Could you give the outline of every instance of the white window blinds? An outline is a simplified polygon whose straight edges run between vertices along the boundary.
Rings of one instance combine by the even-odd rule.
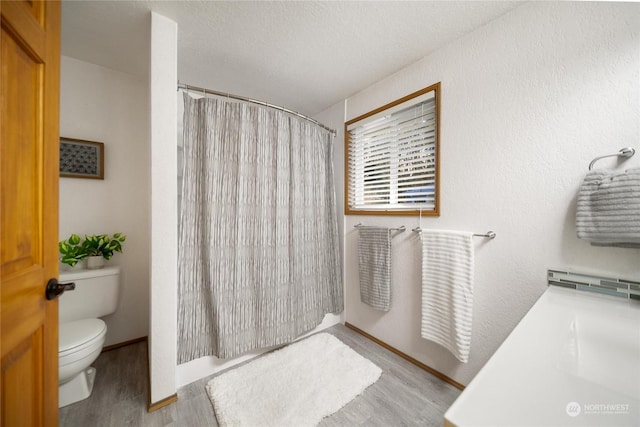
[[[438,189],[437,132],[437,110],[435,89],[428,92],[367,116],[361,119],[347,123],[346,132],[348,147],[348,208],[349,213],[360,213],[357,211],[393,211],[420,210],[437,214]]]

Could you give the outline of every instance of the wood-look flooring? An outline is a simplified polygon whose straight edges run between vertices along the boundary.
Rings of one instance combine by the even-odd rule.
[[[143,342],[102,353],[93,365],[97,370],[97,378],[93,393],[88,399],[60,409],[59,418],[61,427],[85,426],[218,426],[212,407],[204,386],[213,376],[199,380],[178,390],[178,401],[151,413],[146,410],[148,396],[147,343]],[[321,422],[321,426],[442,426],[444,413],[457,397],[460,391],[343,325],[336,325],[324,331],[332,334],[384,370],[379,380],[339,411]]]

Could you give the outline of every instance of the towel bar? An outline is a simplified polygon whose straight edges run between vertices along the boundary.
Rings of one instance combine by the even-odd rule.
[[[633,156],[635,153],[635,149],[631,147],[626,147],[628,148],[623,148],[617,153],[600,156],[593,159],[589,165],[588,169],[591,170],[596,162],[601,159],[603,158],[616,156],[628,158]]]
[[[485,237],[490,239],[494,239],[496,237],[496,233],[492,231],[488,231],[487,233],[483,234],[475,234],[474,232],[473,236],[481,237]]]
[[[396,228],[389,228],[390,231],[396,231],[403,232],[407,229],[406,228],[404,225]],[[364,227],[364,225],[360,223],[359,223],[353,226],[355,227],[353,228]]]
[[[492,231],[489,231],[484,234],[480,234],[474,233],[473,236],[478,237],[485,237],[490,239],[494,239],[496,237],[496,233]],[[415,227],[417,228],[413,228],[412,231],[415,232],[419,233],[423,230],[419,227]]]

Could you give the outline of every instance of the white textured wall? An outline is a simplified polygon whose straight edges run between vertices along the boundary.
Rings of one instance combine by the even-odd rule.
[[[532,2],[524,5],[348,99],[346,119],[350,119],[438,81],[442,82],[441,127],[441,217],[422,219],[422,227],[479,231],[495,230],[497,236],[493,241],[476,238],[475,298],[472,347],[469,364],[461,364],[443,348],[420,338],[420,248],[417,236],[409,232],[393,239],[393,307],[388,314],[374,310],[358,301],[357,238],[352,226],[359,222],[372,225],[416,227],[419,219],[412,217],[347,216],[345,222],[346,320],[424,363],[466,385],[470,381],[546,288],[546,269],[553,268],[640,280],[640,249],[596,248],[576,238],[574,218],[577,190],[591,160],[596,156],[617,152],[621,147],[632,146],[640,150],[640,3]],[[640,154],[618,167],[640,167]],[[616,168],[616,159],[600,160],[598,167]]]
[[[175,118],[177,113],[175,98],[177,79],[177,23],[156,13],[151,13],[150,90],[151,131],[151,271],[149,357],[151,404],[157,403],[175,394],[177,390],[176,383],[177,280],[177,163],[176,142],[177,126]]]
[[[123,232],[127,235],[123,254],[117,254],[107,263],[121,267],[119,307],[115,313],[104,318],[108,328],[105,344],[109,345],[148,335],[149,250],[150,237],[147,225],[149,214],[149,130],[148,84],[144,79],[71,58],[62,56],[61,69],[60,134],[65,137],[101,142],[105,144],[105,180],[60,178],[60,194],[59,233],[61,241],[73,233],[80,235]]]

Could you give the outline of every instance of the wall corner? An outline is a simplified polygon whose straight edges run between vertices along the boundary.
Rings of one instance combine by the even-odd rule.
[[[150,41],[149,96],[151,116],[150,122],[151,191],[150,300],[149,366],[150,388],[150,406],[176,395],[177,339],[177,147],[176,143],[177,127],[176,117],[177,51],[177,23],[165,17],[151,12]]]

